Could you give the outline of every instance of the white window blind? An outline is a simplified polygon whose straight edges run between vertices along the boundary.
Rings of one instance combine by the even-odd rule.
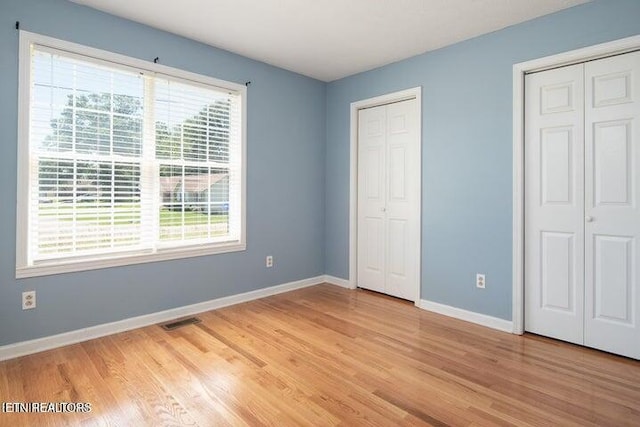
[[[20,156],[24,172],[19,180],[18,222],[24,221],[20,254],[17,267],[18,277],[65,270],[54,266],[76,264],[73,270],[104,266],[104,260],[117,259],[116,265],[189,255],[189,249],[196,255],[243,243],[243,91],[208,84],[207,78],[200,79],[140,68],[108,58],[104,59],[91,49],[91,55],[31,41],[28,46],[28,60],[22,59],[29,69],[28,92],[27,121],[28,130]]]

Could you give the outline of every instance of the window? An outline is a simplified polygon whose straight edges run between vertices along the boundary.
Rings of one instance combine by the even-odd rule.
[[[244,204],[245,108],[246,86],[219,80],[21,31],[20,64],[20,116],[19,133],[17,235],[17,278],[240,250],[245,248]]]

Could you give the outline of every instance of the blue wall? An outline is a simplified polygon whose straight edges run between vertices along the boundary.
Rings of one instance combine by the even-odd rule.
[[[0,205],[0,346],[324,274],[348,278],[349,194],[349,104],[354,101],[415,86],[423,86],[423,222],[422,298],[506,319],[511,318],[511,142],[512,64],[519,62],[640,33],[640,0],[600,0],[381,68],[327,84],[62,0],[2,0],[0,9],[0,174],[5,202]],[[27,30],[148,60],[158,56],[163,64],[235,82],[251,81],[248,100],[248,249],[243,252],[19,280],[15,279],[15,234],[18,32],[13,28],[16,20]],[[21,291],[31,289],[38,291],[38,309],[27,311],[20,310]],[[487,273],[487,290],[481,291],[474,288],[475,272]],[[276,267],[266,270],[263,263],[267,253],[275,256]]]
[[[323,274],[324,208],[325,83],[321,82],[62,0],[1,0],[0,5],[0,179],[3,190],[0,210],[0,345],[12,343],[167,309]],[[247,250],[243,252],[19,280],[15,280],[15,256],[18,41],[15,20],[26,30],[148,60],[159,57],[162,64],[235,82],[252,81],[248,93],[248,231]],[[21,291],[37,290],[38,308],[30,311],[21,311]],[[274,255],[275,267],[265,270],[264,259],[267,254]]]
[[[633,35],[640,33],[640,0],[602,0],[576,7],[361,74],[330,83],[327,88],[327,117],[325,235],[325,269],[328,274],[348,279],[349,271],[348,243],[349,201],[349,110],[351,102],[411,87],[423,86],[422,263],[422,298],[505,319],[511,319],[512,257],[512,66],[516,63]],[[487,273],[487,290],[475,289],[476,272]]]

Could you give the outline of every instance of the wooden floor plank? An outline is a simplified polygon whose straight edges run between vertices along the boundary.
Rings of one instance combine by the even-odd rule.
[[[640,362],[533,335],[516,336],[420,310],[408,302],[366,291],[320,285],[200,314],[202,322],[168,332],[155,325],[0,363],[0,402],[90,402],[93,409],[89,414],[39,413],[0,413],[0,426],[127,425],[171,426],[178,425],[203,426],[233,425],[268,426],[364,425],[499,426],[640,426]]]

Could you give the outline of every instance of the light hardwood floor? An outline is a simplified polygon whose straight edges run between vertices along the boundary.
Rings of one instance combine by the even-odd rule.
[[[362,290],[352,291],[329,285],[320,285],[198,315],[204,322],[169,332],[152,326],[0,363],[0,401],[52,401],[91,402],[93,410],[87,414],[0,414],[0,426],[90,425],[149,426],[174,425],[346,425],[401,426],[405,425],[464,426],[496,425],[581,426],[640,426],[640,362],[535,336],[515,336],[420,310],[409,303]]]

